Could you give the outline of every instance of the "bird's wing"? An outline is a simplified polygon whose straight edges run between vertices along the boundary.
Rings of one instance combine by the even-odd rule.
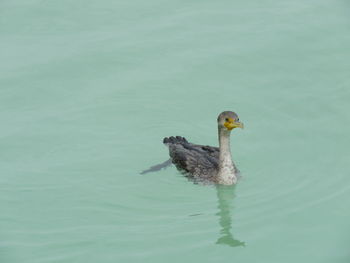
[[[163,142],[169,147],[169,153],[173,163],[180,169],[183,170],[196,177],[208,177],[212,176],[214,171],[217,170],[218,166],[219,148],[215,147],[199,145],[189,143],[186,139],[182,137],[177,136],[173,137],[165,138]]]

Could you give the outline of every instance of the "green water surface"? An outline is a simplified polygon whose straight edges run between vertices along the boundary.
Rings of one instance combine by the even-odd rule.
[[[175,1],[157,0],[142,1],[100,0],[1,0],[0,5],[0,237],[0,263],[81,262],[124,262],[161,263],[165,262],[316,263],[350,263],[350,142],[350,2],[342,0],[301,0],[287,1],[269,0]],[[152,174],[140,175],[140,171],[168,159],[167,149],[160,143],[165,136],[180,135],[195,143],[217,145],[216,117],[222,110],[234,110],[247,128],[232,132],[232,147],[233,157],[243,176],[236,187],[196,185],[186,179],[173,167]]]

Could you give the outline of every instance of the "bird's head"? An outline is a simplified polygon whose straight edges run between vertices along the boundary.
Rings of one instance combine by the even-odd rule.
[[[243,123],[240,122],[239,119],[238,115],[234,112],[230,111],[225,111],[221,113],[220,114],[217,119],[219,129],[222,129],[230,131],[235,128],[242,128],[244,127]]]

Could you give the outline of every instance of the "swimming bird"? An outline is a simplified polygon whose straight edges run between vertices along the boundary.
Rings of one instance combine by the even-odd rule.
[[[199,145],[188,142],[184,137],[178,136],[173,136],[164,138],[163,143],[168,146],[172,163],[181,171],[185,172],[188,177],[200,182],[209,182],[218,184],[229,185],[236,184],[239,172],[232,160],[230,146],[230,135],[232,130],[236,128],[243,128],[243,123],[240,122],[237,114],[231,111],[225,111],[220,113],[217,119],[219,143],[219,147]]]

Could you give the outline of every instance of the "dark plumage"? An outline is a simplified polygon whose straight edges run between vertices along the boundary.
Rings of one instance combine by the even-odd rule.
[[[238,127],[243,129],[243,125],[240,121],[236,113],[229,111],[225,111],[220,114],[217,119],[219,135],[219,147],[216,147],[201,145],[190,143],[183,137],[179,136],[174,137],[174,136],[164,138],[163,143],[168,146],[172,163],[180,170],[184,172],[189,177],[196,181],[211,182],[222,184],[236,184],[238,171],[231,158],[230,145],[229,139],[231,130]]]
[[[209,180],[214,176],[218,169],[219,153],[219,148],[210,146],[199,145],[190,143],[183,137],[178,136],[174,137],[173,136],[164,138],[163,143],[169,147],[169,154],[173,163],[180,170],[186,173],[186,175],[194,179]]]

